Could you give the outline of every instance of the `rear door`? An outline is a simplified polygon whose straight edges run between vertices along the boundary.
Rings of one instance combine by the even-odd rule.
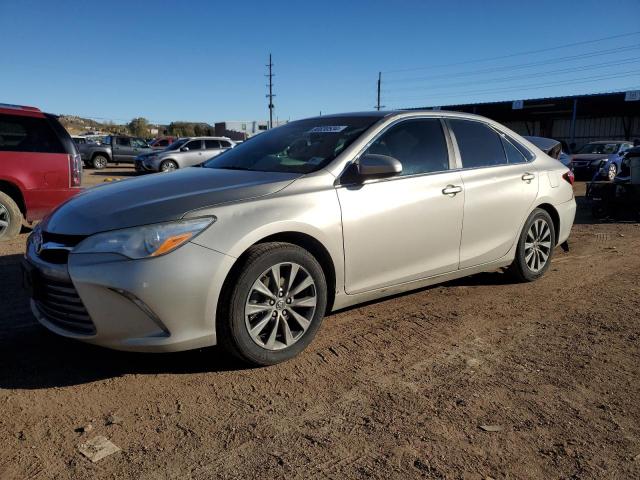
[[[525,155],[528,151],[514,140],[499,133],[490,126],[480,121],[457,119],[451,119],[447,121],[451,129],[453,138],[456,143],[462,165],[461,175],[465,194],[463,229],[460,247],[460,269],[475,266],[497,260],[506,255],[518,236],[522,225],[538,193],[538,173]]]
[[[222,149],[220,140],[212,139],[205,139],[204,142],[206,153],[207,160],[208,159],[216,156],[223,151]]]

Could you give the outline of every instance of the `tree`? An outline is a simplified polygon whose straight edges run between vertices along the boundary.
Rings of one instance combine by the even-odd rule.
[[[132,119],[127,126],[130,133],[132,135],[140,137],[145,137],[149,136],[149,124],[148,120],[143,117],[140,117]]]

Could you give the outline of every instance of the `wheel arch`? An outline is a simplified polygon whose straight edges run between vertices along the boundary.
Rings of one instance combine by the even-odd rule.
[[[13,200],[18,206],[24,218],[26,218],[27,212],[27,208],[25,200],[21,189],[18,185],[13,182],[4,179],[0,179],[0,191],[1,191],[13,199]]]
[[[547,212],[550,216],[553,222],[555,233],[555,237],[554,241],[556,246],[559,238],[560,230],[560,217],[558,212],[552,204],[548,203],[541,203],[535,208],[539,208]]]
[[[106,157],[109,163],[110,162],[112,161],[112,157],[111,156],[108,152],[104,151],[96,151],[92,153],[90,160],[92,161],[94,160],[96,156],[101,155]]]
[[[271,242],[280,242],[289,243],[300,247],[308,251],[319,263],[324,273],[327,284],[327,305],[326,312],[332,311],[336,290],[336,269],[331,255],[325,246],[316,238],[311,235],[297,231],[284,231],[265,236],[248,246],[236,260],[225,277],[218,300],[216,319],[218,319],[221,311],[221,302],[225,301],[226,293],[228,293],[233,280],[237,276],[239,269],[251,248],[259,244]]]

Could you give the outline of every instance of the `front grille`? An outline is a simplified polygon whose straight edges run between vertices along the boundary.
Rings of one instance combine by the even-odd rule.
[[[86,310],[72,283],[58,280],[54,280],[43,276],[34,280],[34,298],[36,306],[41,314],[51,323],[60,328],[78,334],[87,335],[91,335],[95,334],[95,327]]]
[[[41,259],[47,262],[57,264],[63,264],[67,263],[70,250],[87,237],[86,236],[78,235],[69,235],[57,234],[44,231],[42,233],[42,242],[43,248],[39,255]]]

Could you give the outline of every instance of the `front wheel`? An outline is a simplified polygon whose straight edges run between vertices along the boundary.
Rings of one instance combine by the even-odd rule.
[[[525,223],[518,242],[515,259],[509,269],[510,271],[519,281],[528,282],[534,281],[543,276],[549,267],[555,244],[555,228],[552,220],[550,216],[544,209],[537,208],[531,214]]]
[[[95,169],[102,169],[106,168],[108,163],[108,159],[106,156],[102,155],[96,155],[92,160],[92,164]]]
[[[313,255],[303,248],[288,243],[272,242],[257,245],[251,248],[232,275],[226,292],[222,296],[217,322],[219,343],[225,349],[248,364],[261,366],[272,365],[293,358],[309,345],[320,326],[324,316],[327,302],[327,287],[323,270]]]
[[[166,160],[161,163],[160,167],[160,171],[163,172],[169,172],[174,171],[178,169],[178,166],[176,162],[172,160]]]

